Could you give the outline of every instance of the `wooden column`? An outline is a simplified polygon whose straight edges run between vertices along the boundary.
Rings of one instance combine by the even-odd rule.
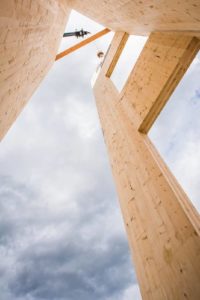
[[[1,0],[0,3],[0,141],[21,111],[28,100],[31,96],[54,62],[57,51],[65,26],[70,10],[68,7],[67,1],[63,0],[46,1],[34,0],[19,1],[9,0]]]
[[[167,58],[170,52],[179,53],[179,46],[181,42],[181,53],[174,61],[177,66],[177,60],[181,62],[185,71],[195,53],[191,49],[190,59],[183,61],[185,56],[184,45],[188,50],[194,42],[193,38],[182,37],[173,35],[173,44],[168,35],[160,34],[162,41],[160,47],[154,48],[155,34],[150,37],[136,66],[137,73],[133,70],[126,87],[128,94],[123,92],[119,94],[111,80],[106,75],[110,63],[120,47],[119,35],[123,38],[123,33],[117,33],[114,39],[99,77],[94,88],[94,92],[104,135],[119,196],[122,212],[130,246],[143,299],[161,300],[166,299],[200,299],[200,250],[199,227],[199,217],[196,211],[179,185],[164,163],[146,135],[139,131],[138,114],[135,103],[136,98],[131,96],[131,92],[134,96],[139,87],[134,81],[148,77],[144,70],[150,70],[152,78],[158,73],[158,68],[153,68],[152,61],[149,49],[155,49],[154,56],[163,44],[162,56]],[[174,72],[174,66],[166,75],[166,62],[159,65],[159,71],[167,81]],[[145,97],[142,101],[142,105],[151,111],[148,101],[149,97],[144,91]],[[166,82],[163,78],[155,87],[163,92]],[[155,89],[154,81],[148,83],[148,92]],[[151,103],[155,104],[158,100],[149,94]],[[130,81],[135,84],[130,90]],[[147,57],[143,65],[141,59]],[[156,34],[156,39],[159,40],[159,34]],[[146,117],[148,113],[141,117]]]

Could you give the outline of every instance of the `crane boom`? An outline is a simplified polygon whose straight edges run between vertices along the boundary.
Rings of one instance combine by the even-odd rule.
[[[91,33],[87,31],[85,31],[82,29],[78,31],[77,30],[73,32],[67,32],[63,34],[63,37],[69,37],[74,36],[78,38],[80,37],[84,37],[86,35]]]

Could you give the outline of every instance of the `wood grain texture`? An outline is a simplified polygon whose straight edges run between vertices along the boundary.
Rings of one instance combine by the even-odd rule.
[[[121,98],[124,106],[130,114],[129,114],[135,121],[136,125],[141,132],[147,133],[179,82],[182,78],[187,69],[199,50],[200,46],[200,40],[195,37],[189,36],[185,36],[175,33],[174,34],[152,33],[145,45],[144,49],[141,53],[139,58],[134,67],[121,94]],[[134,106],[134,115],[131,116],[131,107]]]
[[[199,34],[200,28],[200,0],[194,0],[190,1],[184,0],[159,0],[161,1],[153,0],[149,1],[145,0],[113,0],[105,1],[93,0],[92,3],[88,0],[69,0],[70,5],[76,10],[103,25],[115,31],[124,31],[130,34],[143,35],[149,35],[149,33],[156,31],[183,31],[193,32],[193,34]]]
[[[68,15],[70,11],[64,0],[55,1],[29,0],[24,1],[2,0],[0,2],[0,139],[4,136],[31,96],[54,62],[55,57],[64,29]]]
[[[114,42],[112,43],[111,48],[110,48],[108,53],[109,57],[106,57],[106,63],[103,64],[103,69],[104,71],[106,67],[107,68],[105,76],[106,75],[107,77],[111,77],[112,74],[120,56],[125,46],[129,36],[127,33],[121,32],[117,32],[115,36]],[[117,52],[116,50],[117,48]]]
[[[130,118],[128,112],[123,103],[123,97],[119,94],[111,80],[105,76],[103,68],[94,87],[94,92],[103,132],[109,155],[127,233],[130,247],[143,299],[154,300],[167,299],[199,299],[200,291],[200,218],[195,209],[171,173],[146,135],[139,132],[134,120]],[[134,106],[130,106],[129,110],[135,111]],[[113,44],[117,42],[114,37]],[[108,59],[111,59],[108,52]],[[115,54],[111,46],[113,55]]]

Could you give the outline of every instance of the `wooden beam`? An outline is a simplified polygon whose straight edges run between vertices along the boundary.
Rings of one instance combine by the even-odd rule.
[[[75,51],[88,44],[104,35],[110,32],[110,29],[107,28],[103,30],[82,41],[79,43],[69,48],[62,52],[57,55],[56,56],[55,61],[60,59],[69,54]]]
[[[112,74],[120,56],[125,46],[129,36],[128,33],[124,32],[117,32],[113,40],[111,48],[109,51],[109,53],[110,61],[107,57],[106,64],[106,65],[104,64],[103,68],[104,71],[107,65],[106,77],[111,77]]]

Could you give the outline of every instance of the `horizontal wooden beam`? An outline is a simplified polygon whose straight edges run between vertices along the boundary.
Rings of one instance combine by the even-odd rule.
[[[99,32],[84,40],[79,43],[78,43],[62,52],[57,55],[56,56],[55,60],[58,60],[71,53],[92,42],[97,39],[110,32],[110,29],[106,28],[105,29]]]

